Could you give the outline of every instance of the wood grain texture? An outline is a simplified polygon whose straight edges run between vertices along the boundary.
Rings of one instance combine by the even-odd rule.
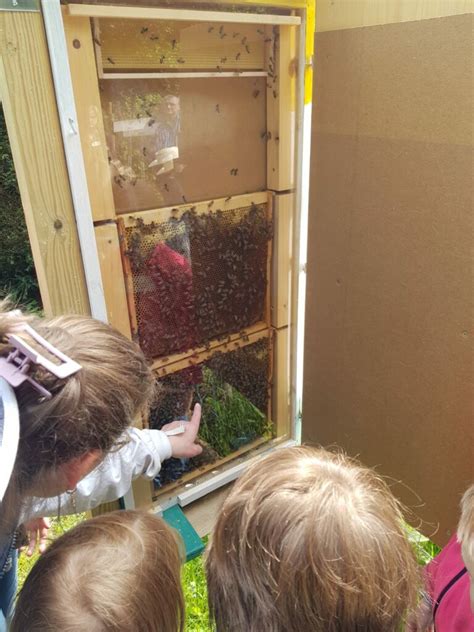
[[[412,21],[472,13],[474,8],[471,0],[325,0],[317,0],[316,28],[317,32],[330,31]]]
[[[294,194],[275,195],[273,206],[274,210],[273,217],[274,234],[273,241],[273,258],[271,305],[271,325],[277,328],[288,326],[290,320],[291,284],[292,268],[292,240],[294,201]]]
[[[294,184],[296,96],[296,30],[290,27],[267,28],[267,39],[272,39],[267,49],[267,68],[269,75],[267,79],[267,188],[276,191],[285,191],[293,188]]]
[[[89,305],[70,191],[45,35],[40,13],[0,12],[0,74],[3,104],[16,172],[44,308],[46,315],[69,313],[89,314]]]
[[[291,431],[290,408],[290,391],[289,360],[290,356],[289,349],[289,331],[288,326],[274,331],[274,336],[273,340],[274,350],[273,376],[272,393],[272,421],[275,423],[278,437],[289,437]]]
[[[455,530],[461,494],[474,479],[473,364],[472,318],[474,311],[472,284],[473,249],[472,120],[466,114],[472,109],[471,16],[454,17],[317,34],[315,51],[320,66],[316,77],[311,180],[303,419],[303,439],[326,445],[336,444],[393,479],[393,489],[423,522],[422,529],[442,545]]]
[[[90,20],[86,18],[70,18],[65,10],[63,16],[76,108],[78,119],[82,150],[86,172],[91,208],[94,221],[112,219],[116,216],[112,190],[110,166],[108,160],[108,151],[103,122],[99,88]]]
[[[95,232],[97,248],[100,261],[103,289],[107,306],[108,322],[125,336],[131,339],[131,331],[126,292],[120,252],[119,237],[115,223],[110,223],[101,225],[95,227]]]

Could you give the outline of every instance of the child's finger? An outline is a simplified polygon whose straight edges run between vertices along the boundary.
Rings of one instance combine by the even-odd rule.
[[[196,437],[198,433],[200,425],[201,415],[201,406],[198,402],[194,408],[192,416],[190,421],[187,426],[186,431],[187,438],[193,441]]]
[[[26,554],[29,558],[33,555],[36,547],[37,541],[37,532],[38,531],[34,530],[30,532],[29,542]]]

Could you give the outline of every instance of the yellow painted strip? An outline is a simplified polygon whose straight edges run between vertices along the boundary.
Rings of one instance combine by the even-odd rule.
[[[308,0],[306,10],[306,41],[305,52],[306,56],[305,65],[305,80],[304,101],[305,105],[309,104],[312,100],[313,84],[313,66],[312,68],[314,49],[315,23],[316,7],[316,0]]]

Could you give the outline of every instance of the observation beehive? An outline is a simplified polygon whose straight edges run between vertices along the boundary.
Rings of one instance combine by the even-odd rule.
[[[200,435],[204,454],[188,461],[169,459],[152,485],[134,484],[135,504],[166,503],[191,487],[206,493],[208,483],[226,472],[232,481],[234,464],[294,437],[297,404],[290,394],[292,353],[297,341],[291,328],[296,311],[297,251],[293,252],[302,198],[297,158],[303,149],[297,138],[297,125],[302,130],[304,67],[298,67],[297,54],[306,41],[301,27],[306,5],[298,5],[296,14],[289,6],[248,8],[244,11],[218,11],[221,4],[174,8],[172,2],[156,7],[69,3],[61,9],[85,177],[100,271],[93,309],[101,300],[109,322],[140,345],[156,374],[158,400],[141,424],[158,429],[172,420],[188,418],[193,405],[200,401],[203,411]],[[92,289],[93,261],[83,255],[83,263]],[[75,117],[68,122],[74,136]],[[75,213],[80,227],[85,217]]]

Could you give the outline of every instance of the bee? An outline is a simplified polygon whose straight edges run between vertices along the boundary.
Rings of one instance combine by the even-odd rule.
[[[222,71],[222,68],[218,65],[217,64],[216,69],[219,73],[220,72]]]
[[[260,29],[257,29],[257,33],[263,36],[264,35],[264,31]]]
[[[239,60],[241,55],[240,51],[239,53],[236,54],[235,60]]]
[[[221,36],[224,31],[224,28],[222,24],[219,29],[219,33]]]
[[[237,32],[233,32],[232,37],[235,38],[239,36],[240,34]]]
[[[159,36],[155,35],[151,35],[153,36],[150,36],[150,40],[152,41],[156,41],[159,40]]]
[[[94,35],[93,40],[97,46],[101,47],[101,43],[99,39],[95,36]]]
[[[160,64],[163,64],[165,59],[165,55],[161,55],[160,60],[159,59]]]
[[[184,194],[182,197],[183,202],[186,203],[187,203],[187,200]]]
[[[148,27],[143,27],[140,32],[142,34],[144,34],[149,31]]]
[[[275,98],[275,100],[278,96],[278,94],[276,90],[274,88],[273,90],[273,98]]]
[[[167,183],[165,183],[164,186],[165,191],[169,192],[169,187]]]
[[[248,45],[246,45],[245,48],[247,53],[250,54],[250,49]]]
[[[148,127],[150,127],[154,125],[156,121],[152,118],[153,119],[150,119],[148,123]]]
[[[142,149],[143,156],[146,156],[147,154],[147,149],[148,148],[144,147]]]
[[[222,39],[227,36],[227,33],[222,33],[220,36],[221,40]]]
[[[214,200],[210,201],[208,204],[208,208],[210,209],[214,204]]]
[[[107,57],[107,61],[112,64],[115,65],[115,61],[110,57]]]
[[[247,41],[247,37],[245,36],[241,41],[241,43],[243,46],[246,45]]]
[[[171,43],[172,44],[172,48],[174,49],[176,48],[177,40],[175,39],[173,39]]]
[[[111,163],[112,159],[113,158],[109,155],[108,154],[108,159],[109,165]]]
[[[259,96],[260,92],[260,90],[256,89],[255,89],[252,94],[253,98],[257,98]]]
[[[229,197],[225,198],[225,202],[229,202],[232,198],[232,196],[227,196]]]
[[[266,38],[264,41],[264,43],[268,43],[272,41],[272,39],[270,38]]]
[[[177,63],[182,64],[186,63],[185,62],[185,60],[181,57],[180,56],[177,60]]]
[[[114,176],[114,180],[117,185],[121,188],[123,188],[122,185],[122,181],[121,181],[120,177],[116,176]]]
[[[238,168],[232,168],[230,171],[230,175],[235,176],[239,175],[238,174]]]
[[[220,108],[219,104],[216,104],[215,109],[217,113],[220,113]]]
[[[145,110],[145,114],[150,118],[152,118],[152,115],[150,111],[149,110]]]
[[[210,26],[208,29],[208,33],[210,33],[214,30],[214,26]]]
[[[135,187],[137,183],[137,179],[136,178],[131,182],[132,186],[133,186]]]
[[[227,57],[224,57],[220,59],[221,64],[222,63],[226,63],[227,61]]]

